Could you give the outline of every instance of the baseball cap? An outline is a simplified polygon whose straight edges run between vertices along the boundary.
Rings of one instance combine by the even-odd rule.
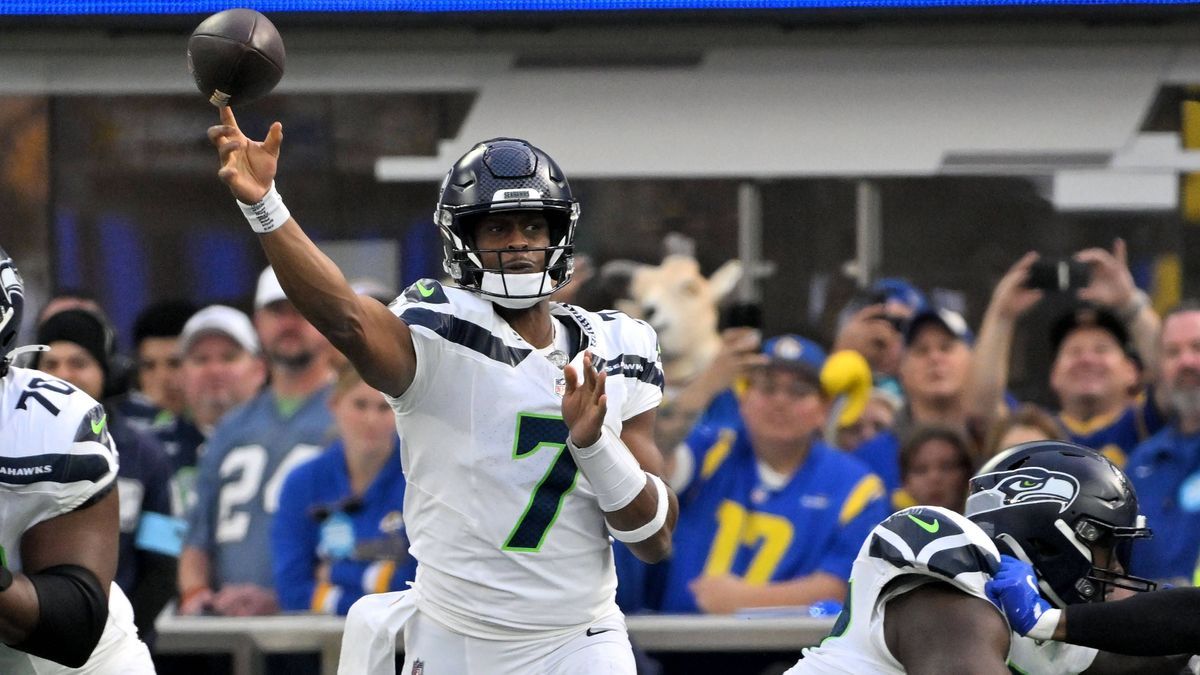
[[[927,324],[932,323],[938,325],[951,335],[969,346],[973,344],[974,337],[964,318],[958,313],[948,309],[940,308],[930,308],[917,313],[907,322],[904,333],[905,345],[909,346],[914,342],[919,333],[920,328]]]
[[[827,355],[823,348],[813,341],[795,334],[785,334],[767,339],[763,344],[762,353],[769,357],[769,367],[787,367],[796,369],[800,371],[819,385],[821,370],[826,360]]]
[[[920,312],[929,309],[929,302],[923,293],[907,280],[899,277],[880,278],[872,284],[869,292],[883,302],[895,302],[907,306],[915,312]]]
[[[1051,326],[1050,335],[1052,353],[1057,354],[1062,344],[1071,333],[1083,327],[1095,327],[1109,333],[1128,356],[1135,357],[1135,352],[1130,341],[1130,336],[1123,322],[1111,311],[1092,305],[1081,305],[1070,310],[1059,316]]]
[[[276,302],[288,299],[279,282],[276,274],[272,267],[268,266],[260,275],[257,285],[254,303],[254,309],[257,310]]]
[[[255,329],[246,314],[234,308],[222,305],[211,305],[198,311],[187,321],[180,335],[179,348],[180,353],[186,353],[202,335],[215,333],[227,336],[248,352],[256,354],[259,352],[259,342]]]

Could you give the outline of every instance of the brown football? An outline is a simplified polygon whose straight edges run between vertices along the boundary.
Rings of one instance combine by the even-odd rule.
[[[261,13],[248,9],[229,9],[212,15],[199,24],[188,40],[187,53],[188,67],[199,90],[216,106],[237,105],[251,102],[268,94],[278,83],[283,75],[286,57],[282,39],[276,27]]]

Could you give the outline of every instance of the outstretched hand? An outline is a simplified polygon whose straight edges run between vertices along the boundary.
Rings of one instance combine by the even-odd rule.
[[[577,447],[589,447],[599,440],[607,408],[607,397],[605,391],[606,372],[598,372],[593,362],[593,354],[587,350],[582,359],[581,366],[583,373],[582,381],[572,365],[567,365],[564,369],[566,388],[562,403],[563,420],[570,432],[570,437]]]
[[[268,132],[266,139],[262,141],[254,141],[245,136],[238,126],[231,108],[226,106],[220,109],[221,124],[210,127],[207,132],[210,142],[218,149],[221,165],[218,176],[229,187],[236,199],[247,204],[254,204],[260,201],[269,190],[274,180],[283,136],[281,122],[274,122]]]
[[[1011,267],[997,284],[993,292],[989,310],[998,313],[999,317],[1013,322],[1040,300],[1044,294],[1041,290],[1029,288],[1027,284],[1031,267],[1040,258],[1036,252],[1028,252]]]

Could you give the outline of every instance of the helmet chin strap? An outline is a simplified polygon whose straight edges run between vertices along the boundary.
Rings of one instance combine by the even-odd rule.
[[[480,290],[487,294],[489,300],[503,307],[514,309],[522,309],[534,306],[543,298],[550,295],[555,289],[546,272],[522,274],[502,274],[484,271],[480,285]]]

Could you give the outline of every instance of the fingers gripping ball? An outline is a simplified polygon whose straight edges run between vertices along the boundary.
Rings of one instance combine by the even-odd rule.
[[[843,397],[845,403],[840,406],[837,422],[839,429],[854,424],[862,414],[870,397],[872,385],[872,376],[870,368],[865,358],[854,350],[842,350],[831,355],[826,361],[820,373],[822,389],[829,398]]]
[[[273,24],[261,13],[248,9],[230,9],[212,15],[203,21],[193,32],[188,42],[187,55],[189,69],[199,90],[217,107],[249,103],[266,95],[277,85],[283,75],[286,57],[282,38]]]

